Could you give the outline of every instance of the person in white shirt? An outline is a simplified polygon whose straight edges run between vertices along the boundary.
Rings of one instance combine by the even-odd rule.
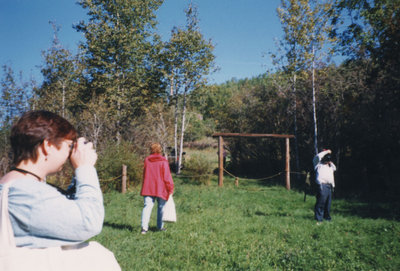
[[[316,155],[313,160],[314,168],[316,171],[316,182],[319,187],[316,198],[316,202],[314,211],[315,217],[318,223],[323,221],[323,219],[330,221],[331,219],[330,212],[333,188],[335,187],[334,176],[334,171],[336,171],[336,167],[331,160],[331,150],[327,149],[328,150],[324,150]]]

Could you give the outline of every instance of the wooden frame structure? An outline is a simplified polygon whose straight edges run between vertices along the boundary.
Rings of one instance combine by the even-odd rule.
[[[211,136],[218,137],[218,155],[219,157],[218,162],[219,166],[218,185],[223,187],[223,170],[224,172],[223,163],[223,137],[265,137],[284,138],[286,143],[286,152],[285,167],[286,179],[285,177],[286,183],[286,189],[290,191],[290,146],[289,142],[290,138],[294,138],[294,135],[269,134],[262,134],[242,133],[216,133]]]

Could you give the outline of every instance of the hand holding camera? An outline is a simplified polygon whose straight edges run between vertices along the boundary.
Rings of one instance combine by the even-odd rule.
[[[92,142],[88,142],[84,137],[80,137],[76,142],[71,154],[70,159],[73,168],[77,168],[85,165],[94,166],[97,160],[97,154],[93,147],[93,143]]]

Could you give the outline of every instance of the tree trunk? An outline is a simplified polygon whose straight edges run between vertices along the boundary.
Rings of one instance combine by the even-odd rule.
[[[173,73],[174,75],[173,71],[172,74],[170,78],[170,95],[172,99],[173,99],[175,103],[174,122],[174,159],[175,173],[177,173],[177,169],[178,163],[177,157],[178,137],[178,92],[177,88],[175,91],[174,86],[174,78]]]
[[[297,135],[297,102],[296,87],[296,83],[297,77],[296,79],[296,74],[294,74],[293,79],[293,98],[294,102],[293,103],[294,111],[293,116],[294,114],[294,133],[295,139],[294,137],[295,151],[295,158],[296,168],[296,172],[298,172],[300,167],[299,162],[298,142]],[[297,180],[301,179],[300,178],[300,176],[298,173],[297,175]]]
[[[162,145],[163,153],[164,153],[167,160],[169,155],[167,151],[168,143],[168,139],[167,141],[168,136],[168,132],[167,129],[162,112],[159,112],[159,117],[160,121],[159,128],[161,136],[160,137],[160,144]]]
[[[173,72],[172,75],[170,78],[170,97],[173,97],[174,91],[174,81]]]
[[[178,143],[178,96],[176,92],[175,97],[175,111],[174,116],[175,114],[174,125],[174,158],[175,172],[178,173],[178,161],[177,157]]]
[[[65,118],[65,89],[66,87],[64,81],[62,84],[62,117]]]
[[[185,130],[186,112],[186,103],[187,87],[184,92],[183,99],[182,112],[181,135],[180,140],[179,157],[177,170],[177,174],[181,174],[180,173],[182,162],[183,150],[184,134]]]
[[[316,105],[315,84],[315,55],[314,46],[312,49],[313,56],[312,65],[312,93],[313,111],[314,130],[314,144],[315,154],[318,154],[318,135],[317,124]]]
[[[121,141],[120,125],[121,113],[121,104],[119,99],[118,98],[117,105],[117,109],[118,107],[117,114],[117,128],[116,126],[117,132],[116,138],[117,140],[117,145],[120,145]],[[120,86],[118,81],[118,94],[120,94]]]

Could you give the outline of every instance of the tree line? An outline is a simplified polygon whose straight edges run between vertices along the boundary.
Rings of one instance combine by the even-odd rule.
[[[8,149],[7,133],[14,119],[24,111],[31,109],[44,109],[56,112],[72,121],[82,135],[92,139],[98,151],[104,150],[111,144],[121,145],[123,141],[132,142],[135,147],[134,151],[142,154],[148,151],[146,147],[150,141],[160,141],[166,151],[168,146],[174,146],[176,151],[175,157],[182,157],[183,142],[188,117],[186,116],[187,94],[205,83],[204,77],[214,68],[213,43],[204,37],[199,28],[197,7],[190,3],[186,9],[186,24],[182,27],[176,26],[171,29],[170,40],[162,41],[156,29],[157,24],[155,12],[163,2],[162,0],[128,1],[81,0],[78,4],[87,11],[88,20],[83,20],[73,26],[75,30],[83,34],[84,38],[75,54],[63,47],[58,38],[59,26],[51,22],[54,34],[52,43],[50,48],[42,52],[43,58],[41,73],[44,79],[38,84],[34,82],[19,84],[11,67],[4,65],[1,92],[1,130],[3,134],[1,145],[2,156],[6,156]]]
[[[218,132],[271,133],[294,134],[296,139],[292,141],[292,171],[302,173],[291,176],[293,180],[303,187],[306,172],[313,172],[312,157],[324,147],[332,149],[338,170],[336,178],[337,184],[336,195],[363,196],[395,200],[400,189],[400,175],[396,168],[399,163],[400,101],[399,85],[400,73],[400,1],[361,1],[356,0],[328,1],[282,0],[278,10],[285,36],[279,42],[277,52],[272,55],[276,67],[274,71],[251,79],[233,80],[220,85],[200,89],[193,91],[193,106],[201,111],[205,120],[210,120]],[[284,142],[274,139],[229,139],[229,150],[231,154],[231,170],[250,176],[265,177],[284,170]],[[339,55],[343,59],[338,65],[330,60]]]
[[[169,41],[163,42],[157,33],[155,12],[163,0],[127,1],[82,0],[79,4],[88,11],[88,21],[82,21],[73,28],[84,34],[85,40],[81,43],[77,55],[62,47],[57,37],[58,27],[53,23],[54,36],[52,46],[43,53],[42,72],[44,79],[40,85],[17,81],[11,67],[3,66],[1,115],[2,123],[1,157],[7,157],[7,136],[9,125],[22,110],[42,108],[57,112],[69,119],[77,126],[81,134],[92,139],[100,152],[116,153],[109,146],[121,146],[141,156],[147,152],[145,147],[149,141],[160,141],[167,152],[169,146],[174,148],[176,162],[182,162],[183,143],[209,136],[214,132],[279,133],[296,135],[292,145],[292,169],[296,172],[312,172],[312,158],[323,146],[334,150],[337,167],[337,195],[394,196],[400,191],[399,176],[395,168],[400,161],[399,121],[400,43],[400,0],[282,0],[277,11],[284,34],[271,56],[275,65],[274,69],[251,79],[232,80],[218,85],[207,85],[204,78],[214,69],[213,43],[202,35],[198,25],[198,14],[195,5],[189,5],[185,12],[187,21],[185,27],[173,27]],[[253,176],[274,173],[282,168],[284,153],[283,142],[271,139],[237,139],[227,142],[231,157],[230,168],[239,173]],[[339,57],[341,63],[335,64],[332,59]],[[299,185],[305,179],[295,177]]]

